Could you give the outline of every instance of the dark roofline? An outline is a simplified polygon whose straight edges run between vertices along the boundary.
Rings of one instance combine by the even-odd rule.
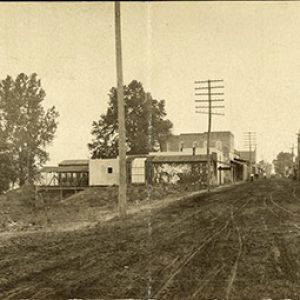
[[[224,133],[229,134],[233,136],[235,135],[230,131],[212,131],[211,134],[218,133]],[[204,132],[204,134],[207,134],[207,132]]]
[[[160,156],[155,156],[151,159],[154,163],[157,162],[192,162],[207,161],[207,156],[205,155],[158,155]],[[210,155],[212,159],[212,160],[216,161],[217,160],[217,156],[216,153],[211,153]]]
[[[70,159],[68,160],[64,160],[59,163],[58,166],[88,166],[89,160],[87,159]]]
[[[196,133],[198,132],[194,133],[181,133],[178,135],[202,135],[207,134],[207,132],[203,132],[199,133],[200,132]],[[218,133],[226,133],[231,135],[234,136],[234,134],[230,131],[212,131],[211,134]]]
[[[39,171],[42,173],[87,173],[89,172],[88,167],[89,166],[67,166],[49,167],[45,166]]]
[[[247,160],[242,159],[238,158],[234,158],[234,160],[242,162],[247,162]]]

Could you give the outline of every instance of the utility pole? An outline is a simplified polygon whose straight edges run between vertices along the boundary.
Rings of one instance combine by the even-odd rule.
[[[153,140],[152,136],[153,132],[152,127],[153,120],[152,119],[152,97],[150,93],[146,92],[145,95],[145,99],[147,110],[148,127],[147,134],[147,145],[148,155],[154,150],[153,147]],[[149,170],[151,169],[146,167],[145,179],[147,187],[148,196],[150,197],[151,192],[150,191],[150,186],[152,183],[152,179],[151,175],[150,175],[152,171],[150,173]],[[148,163],[146,161],[146,163],[148,167]]]
[[[127,186],[126,163],[126,140],[125,117],[124,101],[123,80],[122,59],[121,36],[121,27],[120,6],[120,2],[116,1],[114,6],[115,10],[115,37],[116,59],[117,81],[117,92],[118,108],[119,142],[119,195],[118,199],[119,209],[119,214],[122,219],[126,218],[127,210]]]
[[[292,162],[294,162],[294,143],[291,148]]]
[[[291,163],[292,167],[292,172],[293,176],[297,175],[295,174],[295,170],[294,155],[294,143],[291,148],[290,147],[291,151],[292,165]]]
[[[148,154],[153,151],[152,131],[152,98],[150,93],[146,92],[145,95],[146,106],[148,111]]]
[[[296,179],[300,180],[300,130],[297,134],[297,155],[298,153],[297,158],[298,156],[297,161],[297,171],[298,169],[297,176],[298,178]]]
[[[252,173],[253,162],[252,153],[252,148],[254,145],[256,150],[256,134],[255,132],[251,132],[249,131],[244,133],[245,137],[244,141],[245,143],[245,147],[249,148],[248,149],[249,159],[249,165],[248,176],[250,179],[250,177]]]
[[[213,89],[218,89],[216,90],[225,88],[222,86],[212,85],[224,81],[222,80],[209,80],[205,81],[195,81],[195,84],[198,85],[194,90],[205,90],[207,93],[195,93],[195,96],[200,96],[201,99],[196,99],[195,102],[206,103],[206,105],[202,106],[196,106],[196,109],[208,109],[208,111],[196,111],[196,113],[204,114],[208,114],[208,121],[207,144],[207,188],[209,192],[211,188],[211,181],[212,177],[211,166],[210,143],[210,139],[212,124],[212,115],[224,115],[224,113],[213,112],[212,109],[224,108],[225,106],[212,105],[212,102],[223,102],[225,99],[213,99],[212,96],[222,96],[225,94],[222,92],[212,92]],[[208,99],[203,99],[203,95],[206,98]]]

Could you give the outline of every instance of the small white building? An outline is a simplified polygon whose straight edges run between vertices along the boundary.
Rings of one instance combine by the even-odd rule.
[[[89,186],[99,186],[118,185],[119,175],[119,160],[117,159],[91,159],[93,160],[89,160]]]
[[[119,185],[119,158],[115,158],[113,159],[93,159],[89,160],[89,186],[104,186]],[[146,176],[145,175],[146,171],[145,169],[146,157],[127,157],[127,168],[129,167],[131,169],[127,169],[128,176],[131,177],[131,183],[141,184],[145,184],[146,180]]]

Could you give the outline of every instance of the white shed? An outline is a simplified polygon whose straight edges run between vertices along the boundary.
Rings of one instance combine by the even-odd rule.
[[[89,185],[92,186],[101,186],[118,185],[119,175],[119,160],[117,159],[91,159],[93,160],[89,160]]]

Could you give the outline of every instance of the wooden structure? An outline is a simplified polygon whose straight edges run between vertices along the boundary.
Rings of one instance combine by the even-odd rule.
[[[62,199],[64,191],[71,191],[76,192],[82,190],[88,186],[89,177],[88,164],[88,160],[66,160],[61,162],[58,166],[46,166],[41,169],[41,178],[38,186],[36,191],[37,193],[42,192],[55,191],[59,191]]]

